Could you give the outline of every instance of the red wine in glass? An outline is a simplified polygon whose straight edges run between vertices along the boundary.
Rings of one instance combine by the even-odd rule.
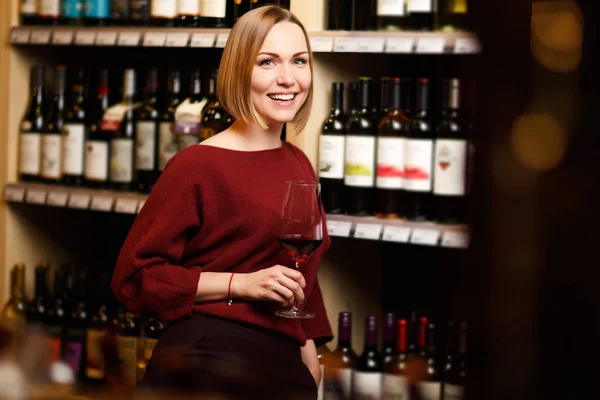
[[[295,262],[300,264],[306,260],[322,243],[324,239],[314,239],[314,238],[290,235],[286,235],[278,237],[278,241],[284,248]]]

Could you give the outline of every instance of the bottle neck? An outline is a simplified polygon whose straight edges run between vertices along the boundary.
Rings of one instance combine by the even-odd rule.
[[[443,108],[451,112],[454,112],[460,109],[462,105],[461,93],[460,80],[456,79],[452,79],[446,83],[445,91],[446,89],[445,103]]]
[[[419,81],[417,91],[417,104],[416,111],[418,115],[428,115],[430,107],[429,100],[429,82],[425,81]]]
[[[377,322],[375,318],[368,318],[365,327],[365,349],[369,349],[376,348],[377,346],[378,333],[377,330]]]
[[[460,354],[466,354],[467,352],[467,326],[464,322],[460,327],[459,330],[457,344],[457,352]]]
[[[387,78],[386,80],[382,81],[381,89],[380,104],[380,109],[385,111],[389,109],[389,108],[393,108],[395,107],[390,107],[390,82]]]
[[[334,91],[334,92],[332,100],[331,113],[331,115],[340,116],[343,112],[343,89],[339,88]]]
[[[109,107],[110,103],[110,94],[109,87],[107,86],[99,86],[97,90],[98,90],[98,105],[101,111],[103,112]]]
[[[35,297],[37,298],[41,298],[46,296],[47,289],[46,286],[46,275],[45,271],[36,271],[35,288]]]
[[[17,267],[12,270],[11,276],[11,297],[16,298],[21,298],[25,297],[25,272],[23,267]]]
[[[349,100],[350,114],[353,115],[357,113],[358,109],[358,89],[356,84],[352,84],[350,87]]]
[[[359,107],[362,112],[368,112],[370,108],[371,98],[370,99],[371,93],[371,84],[370,80],[360,80],[359,97]]]
[[[397,347],[398,352],[405,353],[406,353],[408,349],[407,346],[407,328],[406,321],[402,320],[401,322],[398,330]]]
[[[212,76],[209,80],[209,96],[212,98],[216,98],[216,79],[213,77]]]

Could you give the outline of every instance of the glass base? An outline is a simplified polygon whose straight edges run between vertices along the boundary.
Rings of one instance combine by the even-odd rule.
[[[289,310],[284,310],[276,311],[276,315],[280,316],[280,317],[296,319],[309,319],[315,317],[315,314],[310,312],[306,312],[299,309],[295,309],[293,308]]]

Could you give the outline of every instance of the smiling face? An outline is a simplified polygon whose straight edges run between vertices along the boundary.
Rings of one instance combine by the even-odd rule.
[[[289,22],[282,22],[274,25],[266,37],[255,60],[251,82],[251,98],[257,112],[268,124],[275,123],[284,123],[292,121],[308,97],[312,81],[311,71],[309,63],[309,51],[303,31],[297,24]]]

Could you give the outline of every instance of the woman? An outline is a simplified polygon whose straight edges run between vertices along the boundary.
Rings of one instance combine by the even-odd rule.
[[[252,11],[240,18],[232,30],[222,56],[217,91],[222,104],[237,120],[230,128],[198,145],[185,148],[170,161],[138,216],[121,251],[112,281],[112,290],[125,307],[143,315],[152,315],[168,323],[169,327],[159,341],[146,370],[144,386],[224,393],[234,398],[315,398],[320,372],[315,345],[328,341],[332,337],[316,275],[320,260],[330,243],[325,226],[323,245],[303,265],[303,275],[293,269],[291,259],[276,241],[285,182],[289,180],[316,181],[310,161],[299,149],[279,139],[284,123],[293,122],[301,130],[307,122],[312,100],[312,56],[306,30],[293,14],[276,6],[267,6]],[[305,320],[287,319],[276,316],[274,311],[291,305],[294,298],[316,314],[316,318]]]

